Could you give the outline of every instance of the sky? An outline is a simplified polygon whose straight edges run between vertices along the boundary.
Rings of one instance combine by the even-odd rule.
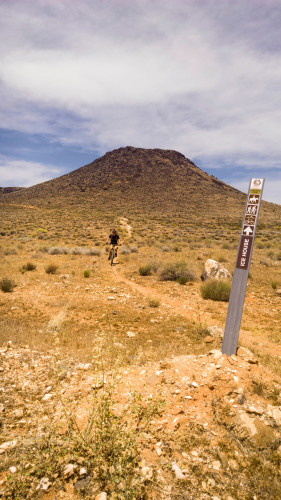
[[[247,192],[250,177],[265,177],[264,200],[281,203],[281,0],[0,0],[0,186],[29,186],[57,177],[82,166],[116,148],[128,146],[177,150],[193,161],[200,168],[233,186]]]

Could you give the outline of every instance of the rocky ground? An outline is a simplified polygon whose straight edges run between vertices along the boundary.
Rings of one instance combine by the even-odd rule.
[[[281,488],[280,466],[281,462],[281,380],[259,364],[254,355],[247,348],[239,348],[237,356],[226,357],[215,349],[203,355],[172,356],[159,362],[104,373],[96,370],[92,363],[82,364],[69,359],[60,361],[52,354],[42,354],[25,346],[18,348],[10,342],[1,349],[1,443],[0,447],[1,467],[0,489],[2,498],[34,498],[44,494],[47,499],[66,498],[134,498],[243,499],[280,498]],[[130,425],[126,432],[135,434],[139,456],[134,468],[140,485],[137,495],[122,486],[114,492],[111,484],[101,484],[95,474],[94,466],[87,455],[74,446],[74,433],[70,440],[69,429],[75,424],[81,431],[89,425],[89,412],[102,394],[107,396],[112,415],[124,422],[124,417]],[[56,456],[39,444],[45,440],[51,443]]]

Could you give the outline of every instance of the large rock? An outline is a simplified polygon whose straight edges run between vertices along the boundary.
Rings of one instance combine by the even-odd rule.
[[[204,281],[211,278],[220,279],[229,279],[232,277],[230,273],[223,265],[212,259],[209,259],[205,262],[203,271],[201,275],[201,280]]]

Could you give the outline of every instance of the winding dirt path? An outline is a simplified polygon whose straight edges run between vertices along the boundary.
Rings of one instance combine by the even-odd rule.
[[[213,314],[205,310],[204,311],[204,306],[200,312],[200,300],[189,295],[188,297],[174,298],[164,295],[159,290],[148,285],[144,286],[137,283],[123,276],[116,266],[112,269],[115,279],[120,283],[127,284],[131,289],[148,298],[152,297],[160,299],[161,306],[192,321],[198,322],[203,314],[205,324],[209,326],[218,326],[223,329],[224,325],[219,321],[214,319]],[[272,356],[279,356],[281,361],[281,346],[264,338],[255,335],[248,331],[241,329],[240,332],[240,342],[246,347],[250,349],[254,348],[262,354],[269,354]]]

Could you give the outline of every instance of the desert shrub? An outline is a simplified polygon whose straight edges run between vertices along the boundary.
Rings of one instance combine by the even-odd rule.
[[[45,268],[45,272],[48,274],[55,274],[58,268],[58,266],[54,264],[50,264]]]
[[[127,255],[131,253],[131,252],[130,248],[126,246],[122,246],[119,250],[119,253],[122,255]]]
[[[230,293],[231,285],[229,282],[214,279],[212,280],[208,280],[204,283],[201,286],[201,294],[204,300],[205,299],[210,299],[216,301],[229,301],[229,297]]]
[[[151,308],[155,308],[159,307],[160,303],[159,299],[154,298],[150,298],[149,301],[149,305]]]
[[[138,248],[134,246],[130,246],[130,249],[131,253],[138,253]]]
[[[17,255],[17,253],[18,253],[16,249],[12,248],[9,248],[5,250],[4,253],[5,256],[12,255]]]
[[[69,253],[69,249],[66,247],[51,247],[48,252],[48,253],[52,255],[61,254],[67,254]]]
[[[183,261],[184,262],[179,262],[168,264],[160,271],[159,278],[162,281],[177,281],[181,280],[182,283],[184,279],[186,284],[186,282],[195,281],[195,276],[193,271],[187,267],[187,264]]]
[[[277,260],[281,260],[281,252],[279,252],[276,257]]]
[[[84,270],[83,274],[85,278],[89,278],[90,276],[90,270],[86,269],[87,270]]]
[[[49,247],[47,246],[43,246],[39,248],[39,251],[43,253],[48,253],[49,251]]]
[[[274,289],[274,291],[277,287],[277,282],[276,281],[272,281],[272,289]]]
[[[22,272],[28,271],[32,271],[36,269],[37,266],[34,264],[30,262],[28,262],[28,263],[22,266],[21,271]]]
[[[100,256],[101,252],[101,250],[97,248],[93,247],[92,247],[88,249],[88,255],[95,256]]]
[[[0,288],[3,292],[8,293],[8,292],[12,292],[16,285],[13,281],[8,278],[4,278],[0,280]]]
[[[139,274],[142,276],[148,276],[152,274],[152,266],[151,264],[147,264],[143,266],[140,266],[139,269]]]
[[[178,245],[177,244],[173,246],[172,250],[175,252],[181,252],[182,250],[182,248]]]

